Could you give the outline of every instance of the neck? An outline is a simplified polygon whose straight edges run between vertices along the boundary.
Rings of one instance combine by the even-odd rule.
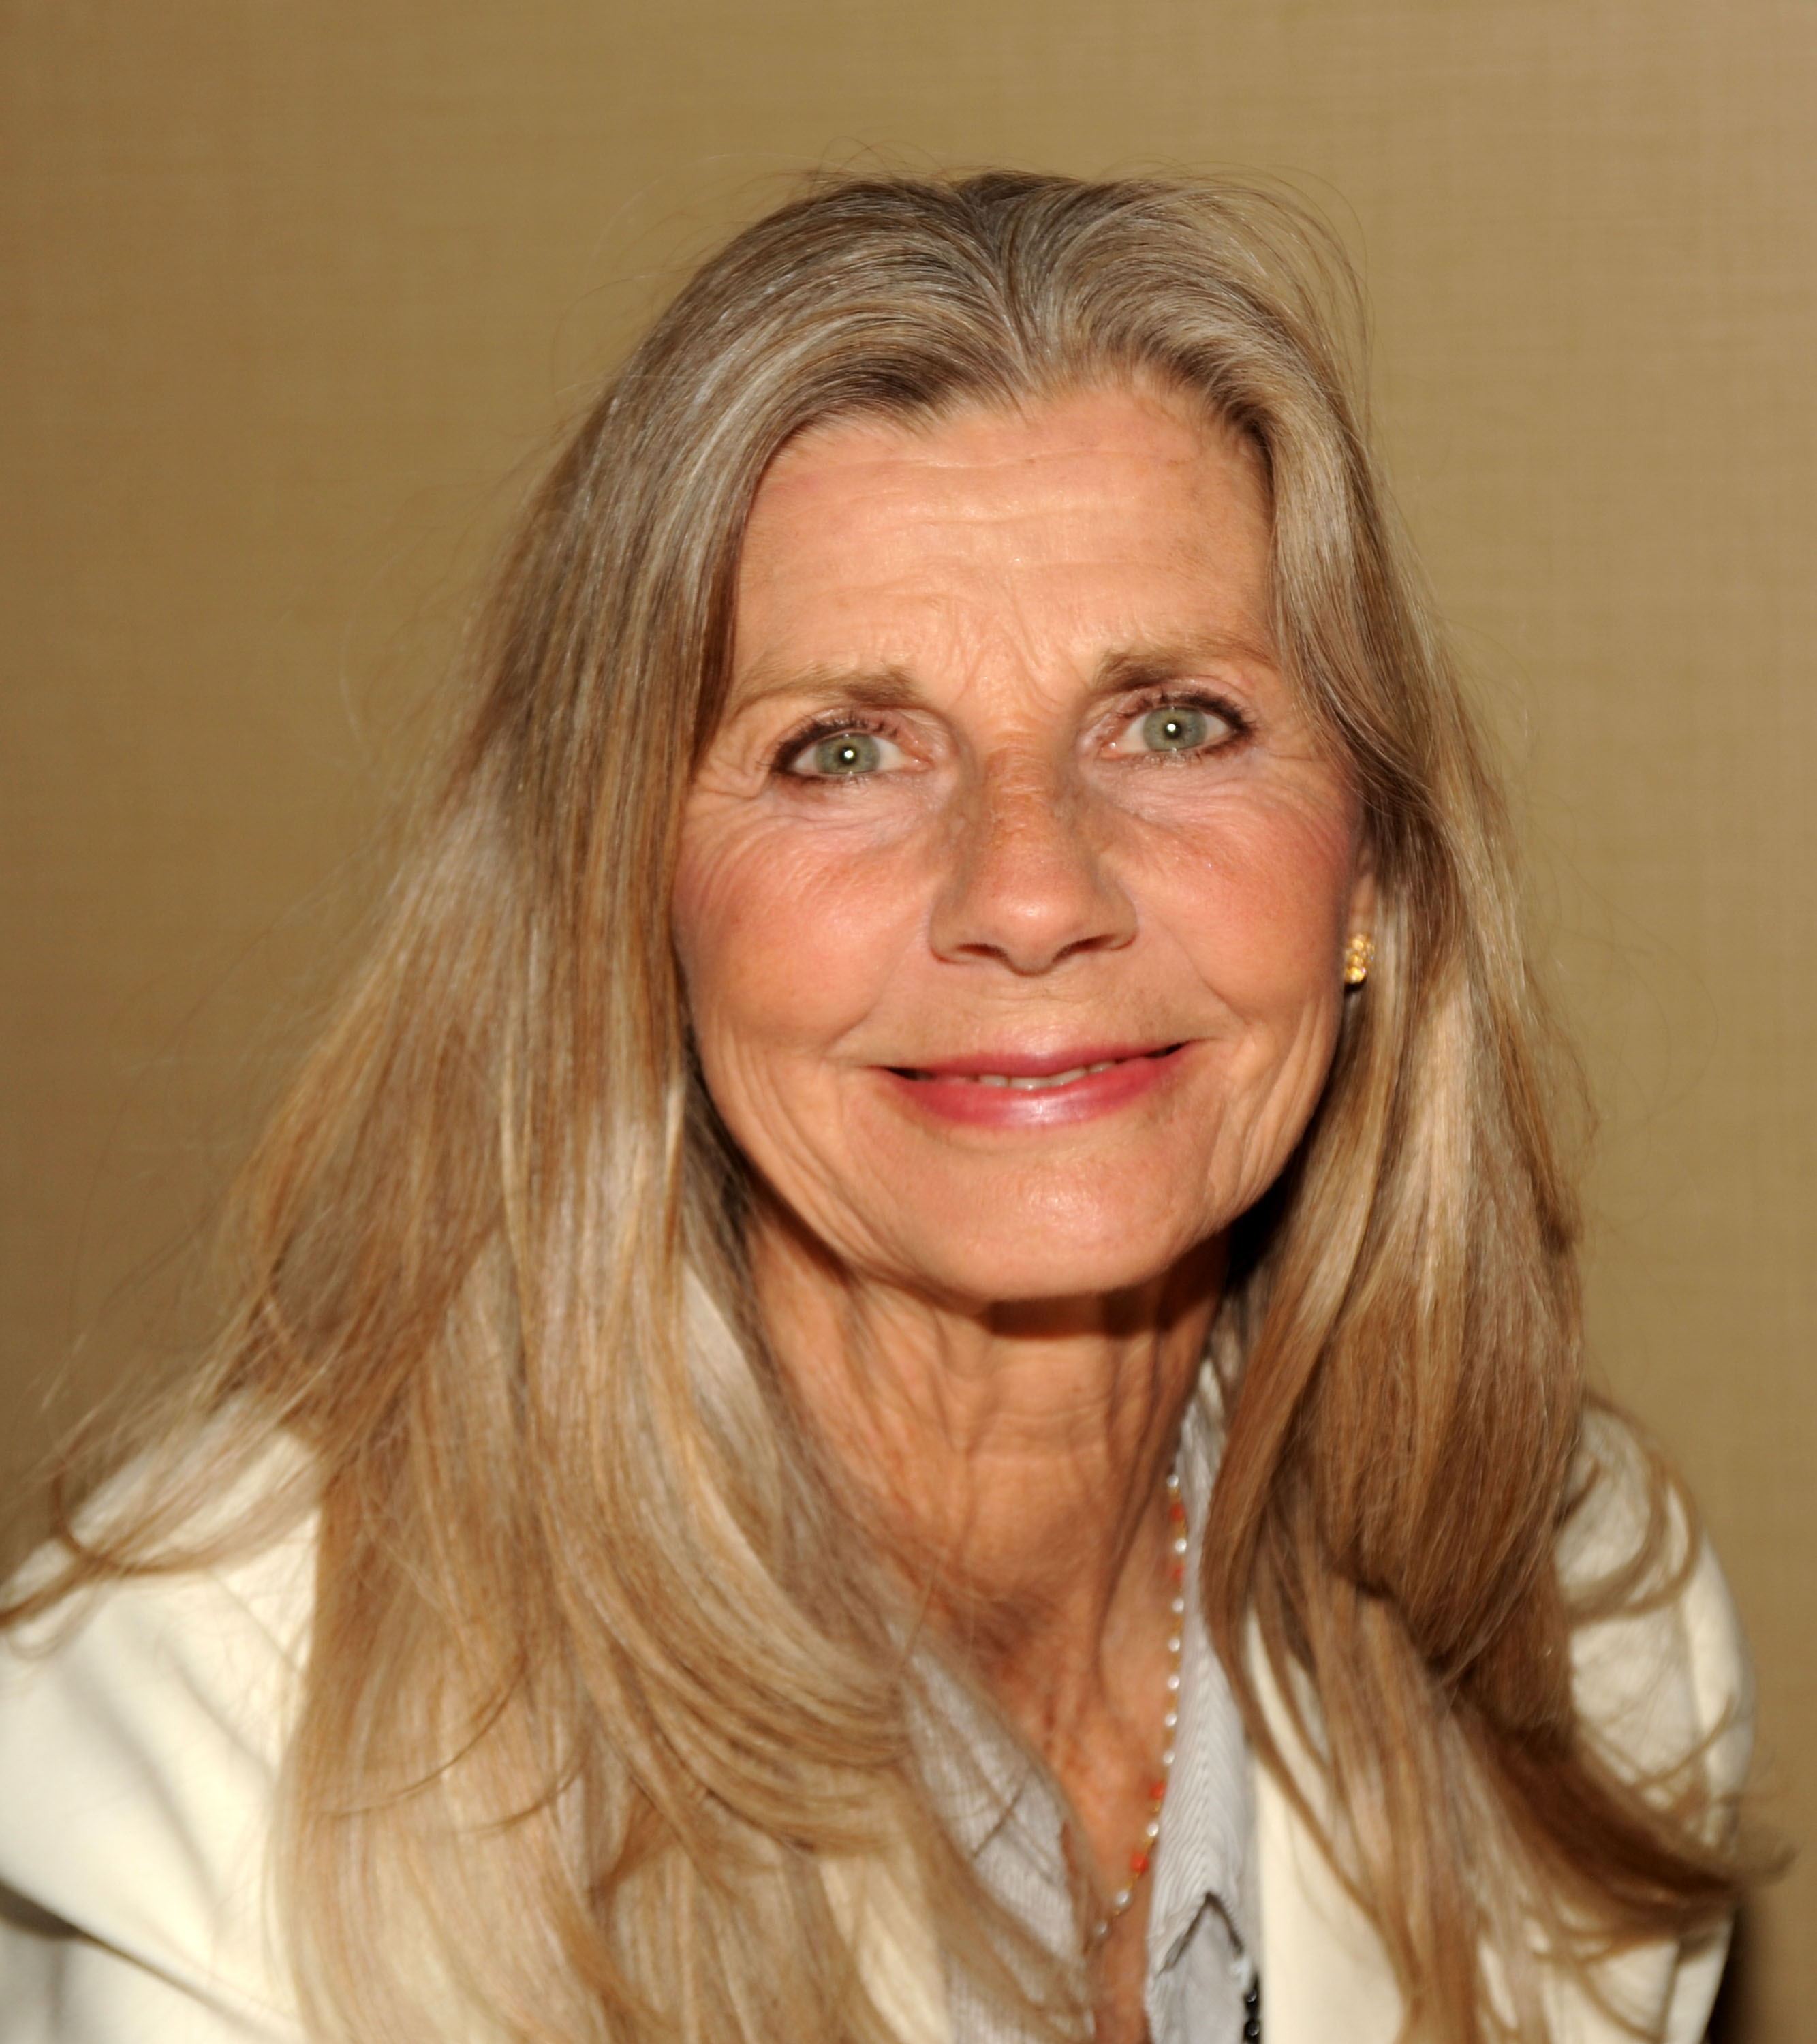
[[[1056,1765],[1094,1716],[1124,1714],[1120,1689],[1146,1679],[1166,1628],[1160,1615],[1169,1596],[1166,1481],[1223,1274],[1223,1243],[1216,1242],[1149,1285],[1109,1296],[981,1305],[943,1301],[835,1268],[782,1216],[767,1216],[753,1237],[754,1273],[766,1324],[797,1401],[853,1485],[885,1552],[944,1627],[961,1640],[1014,1719]],[[1127,1704],[1145,1721],[1146,1701]]]

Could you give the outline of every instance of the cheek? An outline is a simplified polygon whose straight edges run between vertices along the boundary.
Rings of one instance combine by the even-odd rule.
[[[1335,802],[1234,805],[1216,832],[1192,843],[1177,840],[1151,901],[1156,921],[1164,924],[1185,972],[1212,994],[1220,1043],[1212,1082],[1216,1109],[1205,1119],[1207,1186],[1220,1224],[1258,1199],[1281,1170],[1317,1103],[1336,1042],[1343,1005],[1340,959],[1355,866],[1348,805]]]
[[[1356,852],[1348,805],[1339,796],[1320,801],[1266,801],[1231,805],[1214,829],[1172,838],[1152,870],[1152,908],[1204,979],[1235,1010],[1261,1020],[1273,1012],[1285,1023],[1298,1010],[1308,1024],[1337,1002],[1339,956],[1348,922]]]
[[[769,1051],[824,1050],[869,1013],[886,985],[905,940],[902,889],[890,883],[889,862],[857,843],[805,840],[801,832],[741,821],[738,828],[716,828],[710,821],[685,829],[674,889],[674,928],[696,1035],[710,1068]]]

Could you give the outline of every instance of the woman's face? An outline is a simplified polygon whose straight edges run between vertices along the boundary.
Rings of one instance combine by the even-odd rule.
[[[706,1083],[729,1131],[778,1198],[849,1271],[964,1304],[1113,1292],[1152,1280],[1231,1224],[1277,1176],[1316,1103],[1339,1026],[1343,943],[1369,908],[1356,801],[1343,768],[1320,748],[1278,668],[1270,626],[1267,494],[1249,448],[1172,394],[1120,386],[1010,411],[970,409],[932,428],[850,420],[806,433],[778,455],[756,494],[739,570],[733,672],[725,715],[687,798],[675,894],[675,934]]]

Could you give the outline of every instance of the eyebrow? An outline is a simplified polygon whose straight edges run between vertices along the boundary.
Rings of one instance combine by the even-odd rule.
[[[914,706],[925,701],[924,691],[908,670],[894,667],[850,668],[828,665],[759,675],[738,693],[729,712],[739,717],[785,696],[813,705],[888,710]],[[1094,671],[1091,694],[1105,696],[1181,679],[1208,667],[1233,661],[1273,666],[1275,654],[1243,637],[1220,635],[1116,648],[1101,657]]]
[[[1218,634],[1126,647],[1108,653],[1099,663],[1094,680],[1096,691],[1103,694],[1171,682],[1212,667],[1234,662],[1273,667],[1277,657],[1273,649],[1236,635]]]
[[[900,708],[923,700],[922,690],[907,670],[898,668],[848,668],[830,666],[817,666],[780,673],[736,691],[736,698],[728,707],[738,716],[781,697],[801,699],[807,702],[883,709]]]

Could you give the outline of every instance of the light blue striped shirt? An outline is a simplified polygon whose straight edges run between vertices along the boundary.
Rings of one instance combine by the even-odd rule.
[[[1198,1557],[1222,1435],[1216,1385],[1208,1378],[1187,1409],[1178,1468],[1189,1534],[1175,1750],[1151,1867],[1145,2000],[1152,2044],[1241,2044],[1258,1942],[1252,1843],[1255,1822],[1252,1763],[1239,1713],[1204,1625],[1198,1589]],[[1024,1758],[985,1736],[972,1748],[977,1765],[959,1775],[933,1762],[935,1792],[955,1837],[972,1857],[987,1886],[1054,1953],[1077,1951],[1079,1931],[1062,1843],[1062,1815],[1047,1777]],[[951,1984],[954,2044],[1008,2044],[1012,2034],[960,1977]],[[972,1715],[954,1694],[945,1703],[961,1723]]]

